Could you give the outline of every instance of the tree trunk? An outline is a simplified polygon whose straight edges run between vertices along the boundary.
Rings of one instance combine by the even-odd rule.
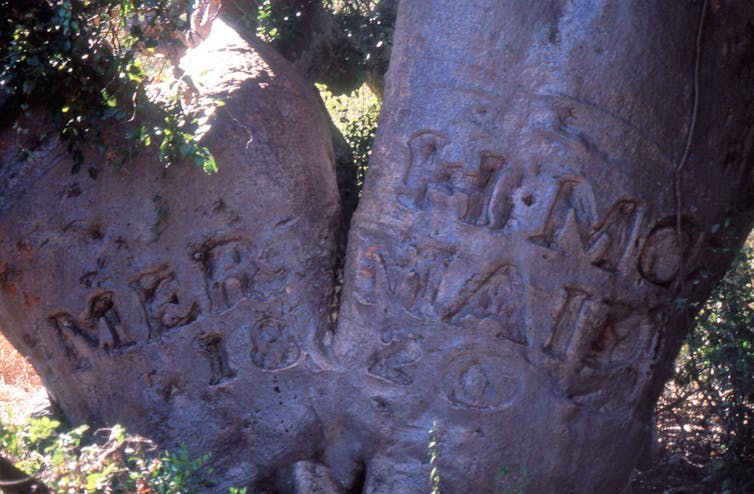
[[[7,128],[1,139],[4,144],[0,218],[0,325],[11,342],[29,356],[47,388],[72,423],[123,424],[169,448],[184,442],[194,455],[211,452],[225,488],[273,475],[277,466],[314,455],[321,433],[312,403],[317,392],[312,383],[328,364],[322,343],[331,331],[330,307],[333,293],[339,208],[331,142],[325,112],[315,93],[281,57],[252,46],[218,20],[208,40],[183,58],[183,67],[196,83],[201,104],[210,118],[205,141],[215,155],[220,171],[210,176],[188,164],[162,170],[154,154],[145,153],[118,169],[92,150],[85,165],[100,168],[95,180],[86,174],[71,175],[72,164],[62,144],[50,141],[37,148],[26,162],[12,162],[16,132]]]
[[[214,177],[186,167],[171,168],[165,177],[147,157],[131,162],[124,173],[104,167],[97,180],[67,174],[71,164],[54,145],[37,149],[28,163],[6,166],[5,205],[0,210],[0,323],[11,341],[31,358],[47,387],[73,421],[121,422],[168,445],[185,442],[195,454],[211,451],[224,488],[242,482],[272,492],[353,491],[371,493],[428,493],[431,466],[427,448],[435,452],[442,492],[497,492],[520,485],[528,492],[620,492],[648,439],[651,412],[690,320],[690,302],[705,298],[752,222],[754,12],[743,2],[567,2],[411,0],[401,4],[379,133],[362,201],[352,223],[337,328],[333,332],[338,207],[327,125],[308,89],[274,55],[257,53],[218,22],[190,61],[208,66],[186,66],[205,98],[226,98],[206,136],[221,169]]]
[[[410,491],[398,479],[422,469],[428,478],[427,430],[437,421],[438,467],[443,492],[499,492],[527,471],[527,492],[620,492],[649,436],[650,415],[689,324],[689,301],[701,300],[728,263],[721,247],[735,248],[751,224],[754,52],[750,3],[689,2],[489,2],[413,1],[401,3],[379,134],[365,188],[351,231],[341,317],[334,344],[336,357],[367,376],[353,390],[351,420],[365,437],[367,484],[388,483],[374,492],[427,492],[426,483]]]

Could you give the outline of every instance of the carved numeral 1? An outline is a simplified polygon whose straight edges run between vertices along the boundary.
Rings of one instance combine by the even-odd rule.
[[[583,355],[581,349],[589,339],[585,333],[593,326],[593,316],[597,303],[589,299],[591,295],[582,288],[565,286],[566,297],[557,315],[553,331],[543,346],[544,352],[560,360],[579,360]]]

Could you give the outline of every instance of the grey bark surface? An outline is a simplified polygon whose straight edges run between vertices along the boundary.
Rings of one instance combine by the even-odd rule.
[[[210,176],[188,163],[163,170],[152,153],[145,153],[118,169],[92,151],[86,164],[101,168],[95,181],[84,172],[72,176],[72,164],[64,145],[51,140],[33,152],[27,162],[12,162],[16,146],[6,148],[0,229],[0,326],[14,344],[30,357],[48,390],[72,422],[122,423],[170,448],[184,442],[195,456],[209,452],[228,485],[271,475],[278,464],[313,456],[318,438],[311,383],[324,364],[321,343],[332,329],[327,309],[332,298],[339,208],[332,149],[326,117],[313,89],[306,85],[282,58],[253,47],[218,21],[210,37],[182,61],[197,86],[201,107],[215,109],[205,141],[216,157],[219,172]],[[8,128],[1,141],[15,144],[15,132]]]
[[[172,167],[165,176],[149,156],[132,161],[121,171],[104,166],[97,180],[68,173],[71,165],[61,146],[52,141],[33,151],[29,162],[5,164],[0,217],[0,325],[11,341],[31,359],[50,391],[72,421],[120,422],[169,446],[184,442],[195,455],[210,451],[222,486],[248,484],[254,492],[424,493],[429,491],[429,429],[434,427],[442,492],[500,492],[526,471],[525,492],[620,492],[647,444],[651,411],[689,324],[688,301],[704,299],[752,222],[754,12],[748,2],[710,2],[698,48],[699,2],[527,2],[411,0],[401,3],[382,117],[363,197],[352,221],[336,329],[332,323],[339,211],[329,127],[312,92],[279,58],[249,46],[219,22],[185,62],[204,100],[221,99],[205,141],[216,155],[221,172],[209,177],[190,167]],[[696,122],[691,124],[695,95],[699,96]]]
[[[352,223],[340,323],[334,339],[335,355],[365,375],[354,403],[372,403],[372,410],[354,405],[352,420],[379,440],[369,442],[369,456],[382,458],[376,470],[367,459],[367,485],[374,485],[373,474],[394,482],[405,472],[427,471],[427,430],[438,421],[438,466],[443,492],[498,492],[513,484],[518,473],[527,471],[526,492],[620,492],[649,436],[650,414],[690,321],[683,301],[703,298],[725,264],[714,248],[736,244],[751,222],[751,205],[742,199],[752,179],[752,11],[750,2],[710,3],[701,39],[698,115],[687,164],[680,170],[682,255],[679,249],[675,180],[690,129],[701,2],[501,2],[413,1],[401,3],[379,132],[361,203]],[[366,492],[428,492],[426,485],[370,489]],[[728,234],[714,228],[729,220]]]

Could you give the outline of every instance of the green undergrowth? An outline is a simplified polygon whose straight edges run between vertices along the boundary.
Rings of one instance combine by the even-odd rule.
[[[91,1],[69,0],[0,0],[0,124],[13,126],[19,134],[28,134],[30,130],[23,122],[24,118],[33,121],[39,117],[33,111],[39,107],[52,115],[55,131],[66,143],[73,160],[72,172],[78,172],[85,161],[85,144],[94,145],[114,164],[123,164],[142,148],[155,147],[163,166],[186,160],[194,162],[208,172],[216,171],[216,165],[210,152],[195,137],[199,113],[182,103],[180,96],[193,82],[173,72],[174,61],[183,48],[182,36],[189,28],[193,2],[186,0],[111,0]],[[161,91],[148,90],[156,84],[163,86]],[[122,143],[124,137],[131,138],[125,149]],[[96,170],[90,167],[89,174],[96,179]],[[41,141],[45,135],[31,136]]]
[[[0,449],[5,457],[9,459],[22,471],[44,483],[52,492],[69,494],[112,493],[163,494],[200,494],[213,486],[211,469],[207,465],[209,454],[192,459],[184,446],[176,451],[160,451],[151,440],[128,433],[123,427],[118,425],[105,429],[92,430],[87,424],[66,431],[58,421],[45,417],[15,421],[11,418],[0,423]],[[246,494],[246,488],[230,488],[230,494]]]
[[[705,427],[714,430],[710,446],[713,454],[707,467],[710,492],[754,492],[754,390],[754,234],[739,253],[727,274],[701,309],[696,319],[694,329],[687,339],[676,362],[675,385],[681,389],[682,399],[692,399],[700,405],[699,416],[703,418]]]
[[[332,94],[324,85],[317,85],[318,89],[333,122],[345,139],[352,153],[356,176],[356,183],[358,190],[362,189],[372,149],[377,127],[377,123],[381,108],[381,100],[371,92],[367,84],[363,84],[360,88],[350,93],[339,95]]]

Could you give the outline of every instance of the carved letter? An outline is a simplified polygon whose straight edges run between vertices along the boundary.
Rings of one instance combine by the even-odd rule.
[[[620,200],[611,207],[601,222],[597,223],[593,196],[589,184],[573,179],[562,181],[549,211],[543,228],[539,233],[529,238],[532,242],[550,249],[558,249],[561,240],[569,229],[575,236],[584,252],[588,253],[592,264],[604,270],[613,271],[617,269],[630,244],[641,213],[637,201],[626,198]]]
[[[507,339],[520,344],[526,344],[526,338],[524,334],[524,286],[514,266],[503,265],[484,277],[475,275],[467,279],[458,293],[451,297],[449,306],[438,308],[442,320],[452,325],[484,327],[495,336]]]
[[[405,188],[399,195],[398,199],[401,204],[411,209],[424,209],[424,201],[429,180],[428,174],[439,169],[439,151],[450,141],[440,133],[429,131],[421,131],[410,138],[408,142],[409,154],[409,164],[404,176],[403,181]]]
[[[229,368],[227,355],[221,334],[214,332],[208,333],[201,333],[197,339],[200,346],[209,361],[211,376],[209,381],[209,385],[214,385],[218,384],[224,379],[235,377],[235,373]]]
[[[584,357],[590,340],[589,335],[596,325],[595,321],[600,319],[600,304],[592,300],[590,294],[585,290],[579,287],[565,286],[566,296],[556,317],[553,330],[543,347],[544,352],[560,360],[578,361]]]
[[[648,345],[653,324],[647,315],[635,309],[622,304],[610,304],[605,321],[598,330],[591,342],[589,351],[584,360],[586,364],[594,368],[606,370],[630,365]]]
[[[653,283],[660,285],[666,285],[676,278],[680,268],[681,258],[677,233],[674,227],[669,226],[654,229],[650,234],[641,253],[639,261],[639,268],[642,276]]]
[[[466,213],[462,219],[465,223],[481,226],[490,224],[489,207],[492,195],[496,186],[496,179],[499,172],[503,167],[504,161],[502,157],[484,151],[480,157],[479,169],[466,171],[457,189],[468,196],[468,204]]]
[[[113,300],[113,292],[107,291],[96,295],[90,298],[88,305],[86,318],[88,326],[97,330],[98,335],[99,345],[106,349],[113,349],[129,345],[134,343],[132,339],[121,323],[120,317],[115,307]]]
[[[48,317],[48,323],[56,330],[67,358],[72,364],[73,370],[89,368],[90,364],[88,360],[85,356],[91,355],[93,348],[98,348],[98,342],[95,336],[83,329],[75,317],[66,312],[61,312]]]
[[[576,229],[581,240],[588,237],[590,227],[595,221],[594,203],[590,187],[586,184],[570,178],[561,182],[546,218],[545,223],[540,233],[530,237],[530,241],[551,249],[557,249],[559,240],[566,227],[571,223]]]
[[[179,296],[179,288],[176,282],[174,273],[165,265],[152,271],[142,274],[131,283],[131,287],[136,290],[146,317],[150,338],[158,335],[169,329],[186,325],[196,320],[199,313],[199,307],[197,302],[187,303]]]
[[[293,335],[290,334],[290,330],[282,321],[269,317],[259,320],[251,329],[251,359],[256,366],[266,371],[283,370],[297,365],[301,354],[300,349]]]
[[[500,178],[494,186],[489,203],[488,213],[490,228],[493,230],[502,230],[507,224],[513,209],[513,194],[516,188],[522,184],[523,175],[519,168],[507,167],[503,172]]]
[[[446,367],[443,380],[443,385],[447,398],[453,405],[463,408],[481,410],[493,410],[505,408],[511,405],[519,391],[519,380],[503,364],[507,359],[502,356],[489,354],[483,352],[463,352],[451,360]]]
[[[381,341],[385,348],[378,351],[371,357],[367,372],[373,376],[395,384],[408,385],[413,382],[416,365],[422,354],[420,343],[421,337],[401,329],[384,331]]]
[[[99,343],[96,333],[87,330],[82,327],[83,326],[72,314],[65,312],[59,312],[49,317],[48,320],[53,327],[57,329],[60,334],[69,338],[76,337],[82,340],[92,347],[98,347]]]
[[[612,271],[616,270],[630,242],[639,215],[636,200],[624,199],[614,205],[601,223],[592,234],[589,240],[587,249],[591,256],[592,264],[606,270]]]
[[[403,187],[398,194],[399,203],[413,210],[428,210],[434,208],[449,212],[457,219],[471,225],[480,226],[490,225],[494,220],[499,224],[504,220],[498,216],[506,214],[504,204],[497,204],[495,214],[499,217],[494,219],[490,205],[492,197],[498,184],[498,177],[504,165],[504,158],[489,151],[480,151],[478,162],[470,163],[445,161],[440,156],[441,149],[450,143],[449,139],[441,134],[430,131],[422,131],[411,138],[408,143],[410,162],[403,179]],[[502,187],[506,188],[515,177],[509,177]]]
[[[202,262],[205,276],[207,294],[210,301],[211,311],[219,314],[227,311],[244,299],[267,300],[281,292],[285,286],[288,273],[283,266],[276,266],[274,261],[268,262],[258,259],[259,255],[248,241],[231,239],[211,242],[192,255],[193,259]]]

